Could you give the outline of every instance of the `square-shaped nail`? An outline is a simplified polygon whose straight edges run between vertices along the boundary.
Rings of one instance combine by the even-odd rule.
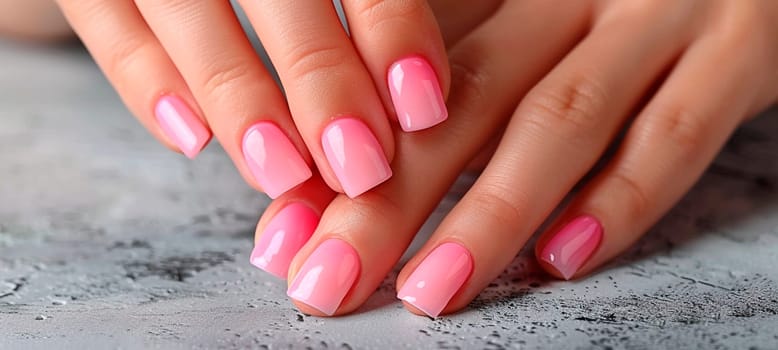
[[[603,235],[603,229],[601,224],[595,217],[588,215],[582,215],[570,221],[551,238],[542,249],[538,258],[542,262],[549,264],[561,274],[563,278],[570,279],[586,262],[592,255],[599,246]]]
[[[273,122],[260,122],[248,128],[243,136],[242,149],[244,158],[252,174],[267,195],[273,199],[304,182],[312,176],[312,172],[300,154],[286,135]]]
[[[430,252],[407,279],[397,294],[398,298],[412,305],[432,317],[437,317],[456,293],[462,286],[471,274],[473,267],[472,257],[467,249],[458,243],[448,242],[440,245]]]
[[[288,205],[279,211],[271,220],[263,231],[251,254],[250,259],[251,264],[285,280],[287,276],[289,266],[293,258],[314,232],[319,222],[319,217],[311,208],[304,204],[295,202]]]
[[[351,288],[360,271],[360,261],[357,253],[352,246],[340,239],[329,239],[324,241],[311,253],[298,272],[288,290],[287,295],[292,298],[316,309],[327,315],[333,315]]]
[[[211,132],[184,101],[177,97],[170,95],[160,97],[155,108],[155,115],[160,126],[163,132],[170,140],[176,144],[179,148],[188,158],[192,159],[198,154],[211,138]]]
[[[415,56],[398,60],[388,69],[387,81],[393,104],[400,124],[403,130],[407,132],[422,130],[441,123],[447,119],[448,113],[436,73],[425,58]]]
[[[354,198],[389,179],[392,175],[392,171],[380,144],[368,127],[360,120],[353,118],[340,118],[330,123],[324,130],[322,137],[322,144],[324,152],[329,163],[345,192],[349,197]]]

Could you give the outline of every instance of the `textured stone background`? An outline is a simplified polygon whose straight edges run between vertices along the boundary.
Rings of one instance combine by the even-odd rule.
[[[411,315],[394,299],[392,275],[361,310],[354,315],[333,319],[310,318],[297,312],[285,297],[285,284],[248,265],[254,226],[267,201],[244,185],[224,154],[214,145],[192,162],[159,146],[128,113],[83,50],[71,48],[38,48],[0,44],[0,348],[338,348],[561,348],[778,348],[778,110],[743,127],[697,186],[632,252],[585,280],[574,282],[551,281],[541,274],[532,260],[523,255],[464,312],[435,320]],[[438,218],[453,204],[467,182],[463,178],[433,218]]]

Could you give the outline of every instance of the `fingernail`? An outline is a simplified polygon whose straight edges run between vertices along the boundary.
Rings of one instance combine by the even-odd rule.
[[[155,108],[155,114],[158,122],[161,127],[164,134],[179,147],[179,148],[188,158],[193,159],[202,149],[211,138],[211,132],[187,105],[187,104],[178,97],[168,95],[163,96],[159,99]]]
[[[280,210],[272,219],[262,233],[250,256],[250,263],[255,266],[282,279],[286,279],[290,263],[299,250],[309,239],[318,225],[319,217],[310,207],[300,203],[292,203]]]
[[[270,122],[260,122],[248,128],[244,135],[242,146],[245,160],[252,174],[267,195],[273,199],[304,182],[312,176],[312,172],[298,151],[282,131],[274,124]]]
[[[293,281],[287,293],[289,297],[312,307],[329,316],[333,315],[337,309],[356,279],[360,268],[359,258],[354,248],[344,241],[337,239],[328,239],[320,244],[311,254],[300,269]]]
[[[325,154],[332,169],[339,181],[344,191],[349,197],[354,198],[392,177],[392,171],[379,143],[368,127],[358,119],[350,118],[342,118],[334,121],[325,128],[322,137],[322,143]]]
[[[395,110],[402,129],[407,132],[422,130],[438,124],[447,119],[448,113],[436,73],[427,61],[420,57],[409,57],[396,62],[389,68],[387,81]]]
[[[470,275],[473,268],[472,258],[468,250],[458,243],[443,243],[436,248],[423,260],[409,277],[398,293],[397,297],[412,305],[432,317],[437,317],[442,311],[454,295],[462,286]]]
[[[550,239],[542,250],[539,257],[540,260],[549,264],[554,268],[568,281],[584,264],[591,256],[598,247],[602,239],[603,231],[601,224],[595,217],[588,215],[584,215],[576,218],[568,223]]]

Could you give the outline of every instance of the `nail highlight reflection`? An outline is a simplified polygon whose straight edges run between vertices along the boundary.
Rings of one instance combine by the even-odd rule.
[[[314,232],[319,222],[319,217],[311,208],[301,203],[292,203],[280,210],[271,220],[262,233],[251,254],[250,260],[251,264],[284,280],[287,276],[289,266],[293,258]]]
[[[433,250],[416,268],[399,291],[397,297],[403,300],[432,317],[437,317],[456,293],[462,286],[471,274],[473,267],[472,257],[467,249],[458,243],[449,242],[442,244]]]
[[[353,247],[341,239],[328,239],[320,244],[310,255],[298,272],[286,293],[289,297],[314,308],[329,316],[334,314],[351,288],[359,273],[360,267],[359,257]]]

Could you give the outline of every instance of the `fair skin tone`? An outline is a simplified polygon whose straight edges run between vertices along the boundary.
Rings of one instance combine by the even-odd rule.
[[[346,243],[358,256],[354,280],[348,280],[331,313],[297,296],[294,302],[303,312],[316,315],[340,315],[356,310],[378,287],[454,180],[481,151],[489,149],[481,176],[399,274],[396,287],[402,293],[407,280],[417,285],[416,272],[440,245],[453,242],[464,250],[471,264],[449,294],[435,296],[441,309],[432,311],[416,299],[402,298],[411,312],[435,316],[462,309],[503,270],[552,211],[611,146],[616,152],[587,180],[547,231],[542,233],[534,248],[541,266],[553,276],[568,279],[584,276],[626,250],[643,234],[695,183],[738,124],[778,101],[778,4],[770,0],[739,1],[715,0],[667,1],[645,0],[590,0],[570,2],[540,0],[467,2],[467,6],[454,6],[443,0],[429,1],[438,17],[451,68],[451,92],[448,99],[449,119],[443,125],[418,133],[402,133],[396,125],[387,125],[389,142],[393,145],[392,179],[354,199],[341,195],[326,171],[274,200],[258,223],[256,241],[261,241],[266,229],[280,211],[292,203],[302,203],[322,216],[313,234],[294,256],[287,274],[292,287],[317,248],[332,237]],[[598,237],[576,245],[563,233],[582,216],[591,228],[572,237]],[[575,252],[568,261],[554,259],[567,254],[553,248],[560,245]],[[303,89],[315,89],[323,85],[314,80],[301,83]],[[454,261],[444,262],[453,272]],[[352,37],[359,48],[359,36]]]
[[[325,155],[322,143],[322,131],[335,119],[348,116],[363,123],[378,143],[386,161],[391,163],[395,147],[391,129],[392,121],[397,119],[387,81],[387,69],[401,59],[411,56],[424,58],[439,79],[443,96],[448,86],[448,68],[445,51],[433,13],[424,0],[398,1],[342,1],[348,19],[351,37],[343,30],[334,7],[328,1],[292,2],[273,0],[240,2],[275,66],[284,87],[283,92],[257,56],[228,1],[151,1],[57,0],[66,17],[128,107],[144,126],[164,144],[193,158],[214,134],[249,185],[274,197],[307,178],[301,173],[298,181],[268,188],[252,171],[244,152],[244,139],[252,126],[264,122],[280,128],[279,135],[289,140],[301,158],[302,168],[315,166],[333,191],[344,192],[344,185]],[[160,119],[159,104],[168,95],[181,102],[177,107],[195,116],[189,120],[197,141],[180,140]],[[376,186],[382,179],[375,179],[368,185]]]
[[[472,255],[472,270],[442,311],[443,315],[463,308],[505,268],[537,228],[613,143],[623,128],[625,133],[612,158],[583,186],[548,231],[541,234],[535,250],[544,269],[560,279],[584,276],[623,252],[643,234],[693,185],[736,127],[746,119],[777,101],[778,83],[778,4],[770,1],[634,1],[600,0],[557,3],[540,0],[516,2],[505,1],[493,15],[479,19],[480,26],[447,40],[452,70],[452,90],[449,100],[450,118],[446,125],[422,135],[396,134],[399,155],[394,161],[395,176],[384,185],[352,201],[338,195],[325,207],[310,194],[325,189],[314,183],[276,200],[258,223],[258,237],[274,214],[290,202],[303,201],[323,212],[318,228],[292,261],[288,276],[292,282],[311,253],[326,239],[338,238],[353,246],[359,257],[360,271],[334,315],[349,313],[361,305],[384,279],[455,178],[494,135],[502,134],[502,140],[477,181],[400,273],[396,284],[399,291],[412,273],[435,248],[446,242],[457,242]],[[604,229],[600,241],[582,264],[568,276],[539,255],[565,224],[582,215],[594,216]],[[308,314],[323,315],[322,311],[296,299],[295,304]],[[418,314],[426,313],[406,300],[409,310]]]

